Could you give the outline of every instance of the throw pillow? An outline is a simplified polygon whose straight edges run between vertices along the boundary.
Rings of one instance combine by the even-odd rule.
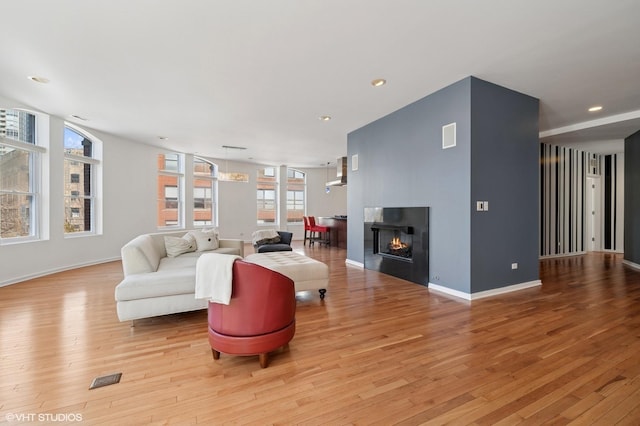
[[[218,249],[219,247],[219,242],[218,231],[215,229],[192,230],[188,232],[195,238],[198,253],[199,252]]]
[[[168,257],[176,257],[184,253],[195,251],[196,247],[195,240],[190,240],[190,239],[181,237],[165,236],[164,239],[165,243],[165,247]]]
[[[280,236],[279,236],[272,238],[268,238],[257,241],[255,245],[259,246],[267,244],[275,244],[280,243],[281,239]]]

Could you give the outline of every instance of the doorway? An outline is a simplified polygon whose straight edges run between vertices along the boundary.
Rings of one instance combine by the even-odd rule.
[[[586,205],[585,209],[586,233],[585,237],[586,247],[586,251],[601,251],[602,246],[601,239],[601,235],[602,223],[601,219],[602,211],[601,204],[601,182],[600,177],[592,176],[586,177]]]

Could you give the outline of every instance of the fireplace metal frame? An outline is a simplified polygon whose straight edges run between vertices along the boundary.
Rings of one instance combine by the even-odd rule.
[[[365,220],[364,227],[364,264],[366,269],[374,270],[401,278],[418,284],[427,286],[429,281],[429,207],[374,207],[365,209],[364,216]],[[379,252],[379,236],[380,230],[398,230],[412,236],[411,249],[413,254],[410,259],[399,256],[389,255]]]

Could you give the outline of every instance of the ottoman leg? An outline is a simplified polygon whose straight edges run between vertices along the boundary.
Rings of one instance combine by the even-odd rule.
[[[322,299],[324,299],[326,291],[326,289],[319,289],[320,297]]]

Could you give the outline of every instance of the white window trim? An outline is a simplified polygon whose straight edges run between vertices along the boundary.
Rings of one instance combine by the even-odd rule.
[[[191,187],[192,196],[191,201],[192,203],[191,226],[195,228],[199,228],[218,227],[219,223],[218,208],[218,165],[212,161],[200,156],[193,156],[192,163],[194,167],[192,168],[193,172],[192,189]],[[195,206],[194,202],[195,198],[194,192],[196,188],[195,183],[196,178],[198,180],[211,180],[211,187],[206,187],[212,191],[211,197],[212,205],[212,215],[214,220],[212,220],[210,225],[201,225],[196,223],[195,216]],[[206,162],[214,167],[214,173],[211,175],[203,175],[195,173],[195,165],[196,161]]]
[[[91,199],[91,231],[69,232],[71,233],[63,232],[65,238],[76,238],[96,236],[102,234],[102,214],[100,202],[102,191],[101,178],[102,168],[102,142],[97,138],[71,123],[65,122],[64,126],[83,136],[92,143],[92,157],[82,156],[65,152],[63,154],[63,161],[75,161],[92,165],[91,176],[91,187],[92,189],[90,197],[82,194],[77,197],[79,199]],[[63,205],[66,197],[63,193]],[[64,150],[64,139],[63,141],[63,152]],[[69,198],[75,198],[70,195]]]
[[[165,154],[163,155],[174,154],[178,156],[178,171],[162,170],[157,170],[157,176],[167,176],[178,177],[178,210],[178,217],[176,225],[160,226],[157,227],[158,230],[174,230],[185,229],[186,203],[185,196],[185,155],[184,153],[169,151],[159,152],[158,155]],[[156,214],[158,214],[158,208],[156,202]]]
[[[25,243],[44,240],[48,238],[47,228],[43,225],[48,218],[49,209],[43,206],[43,199],[49,195],[44,193],[45,187],[42,182],[43,170],[45,163],[43,159],[48,153],[47,147],[38,144],[41,140],[40,135],[42,126],[48,126],[48,120],[44,120],[42,115],[30,111],[17,108],[8,108],[24,111],[35,116],[36,120],[35,129],[35,143],[28,143],[5,137],[0,135],[0,144],[16,149],[30,152],[36,154],[32,159],[33,163],[31,167],[29,179],[32,192],[12,191],[0,191],[9,194],[24,194],[33,196],[33,202],[32,206],[34,211],[30,217],[32,230],[33,235],[7,238],[0,238],[0,245],[8,245]]]

